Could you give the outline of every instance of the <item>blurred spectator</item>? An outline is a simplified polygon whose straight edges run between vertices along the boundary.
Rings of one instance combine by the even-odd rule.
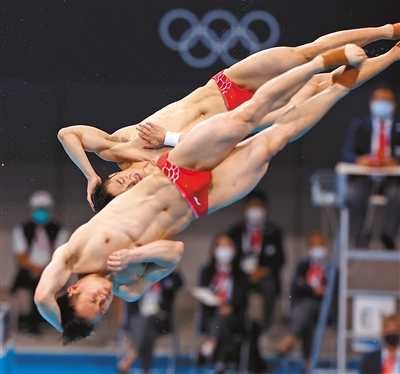
[[[20,320],[25,320],[27,327],[27,332],[35,334],[40,333],[39,325],[42,319],[33,300],[33,295],[42,272],[46,266],[50,261],[55,249],[66,242],[69,237],[68,231],[62,227],[60,223],[52,219],[50,210],[54,205],[54,200],[51,194],[45,190],[41,190],[33,193],[29,199],[30,219],[22,223],[15,226],[12,233],[12,249],[15,255],[18,267],[16,277],[10,290],[13,295],[18,289],[26,289],[32,293],[31,300],[30,313],[26,316],[21,316]]]
[[[299,261],[296,266],[294,275],[291,286],[291,297],[292,305],[289,334],[284,337],[279,344],[278,349],[278,355],[282,356],[287,353],[295,342],[296,338],[301,340],[303,353],[304,365],[307,372],[309,368],[312,345],[315,327],[317,322],[322,299],[325,293],[327,271],[330,263],[329,254],[324,237],[320,232],[314,232],[310,234],[308,241],[308,257]]]
[[[245,326],[245,314],[249,288],[246,274],[240,271],[235,244],[228,236],[221,234],[214,239],[211,248],[211,256],[208,264],[201,269],[200,276],[200,287],[210,289],[215,300],[201,304],[201,315],[200,328],[202,332],[206,334],[206,338],[201,346],[197,361],[197,367],[207,362],[215,362],[216,373],[224,373],[228,362],[234,361],[238,364],[239,355],[237,349],[241,340],[235,345],[235,338],[238,334],[242,337]]]
[[[272,323],[276,297],[280,292],[281,287],[280,272],[284,262],[283,235],[282,230],[274,223],[267,218],[268,214],[268,197],[261,191],[252,191],[245,199],[244,216],[244,220],[235,225],[229,230],[228,234],[234,242],[239,252],[241,269],[247,274],[253,290],[260,294],[263,300],[263,327],[267,331]]]
[[[400,373],[400,314],[393,314],[383,318],[382,325],[382,344],[379,350],[365,354],[362,359],[360,369],[360,374],[395,374]]]
[[[351,124],[344,145],[342,153],[342,161],[361,165],[378,166],[394,166],[400,163],[400,121],[395,119],[397,104],[394,91],[387,86],[382,85],[377,87],[372,93],[369,102],[369,115],[362,118],[356,118]],[[357,247],[367,247],[371,233],[367,233],[361,238],[361,232],[367,209],[368,198],[371,193],[373,182],[378,183],[379,190],[374,192],[386,195],[388,201],[386,205],[380,233],[380,237],[386,249],[395,249],[395,238],[399,228],[400,220],[400,177],[387,177],[380,181],[373,178],[362,176],[350,176],[348,183],[348,205],[350,212],[351,236],[355,239]]]
[[[129,303],[125,303],[126,321],[124,328],[127,332],[130,343],[127,353],[118,364],[118,369],[119,373],[128,373],[135,360],[139,356],[141,360],[143,374],[149,373],[153,363],[153,352],[155,341],[160,335],[171,333],[173,329],[173,309],[177,291],[183,286],[183,280],[179,271],[176,268],[172,273],[155,284],[147,291],[143,297],[136,302]]]

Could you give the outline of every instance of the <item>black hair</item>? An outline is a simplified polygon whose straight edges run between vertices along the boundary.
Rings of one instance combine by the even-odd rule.
[[[93,332],[95,325],[89,322],[85,319],[77,316],[73,304],[74,300],[78,295],[74,295],[70,296],[67,292],[65,294],[57,298],[56,301],[60,309],[61,317],[61,324],[63,328],[63,333],[61,337],[63,341],[64,346],[70,343],[74,342],[87,337]]]
[[[371,86],[370,93],[370,98],[376,90],[381,89],[385,89],[390,91],[393,93],[395,101],[398,101],[396,100],[397,96],[397,87],[396,87],[392,84],[388,82],[382,81],[384,82],[379,82]]]
[[[261,190],[253,190],[245,197],[244,201],[246,205],[252,202],[253,201],[257,201],[259,202],[267,208],[268,208],[269,204],[269,199],[266,193]]]
[[[106,206],[109,202],[115,198],[115,197],[106,190],[106,186],[107,186],[109,182],[109,178],[107,180],[96,186],[94,193],[92,195],[92,199],[94,206],[95,211],[98,212]]]

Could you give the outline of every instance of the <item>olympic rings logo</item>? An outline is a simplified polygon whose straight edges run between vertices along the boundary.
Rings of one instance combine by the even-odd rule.
[[[161,20],[159,26],[159,34],[161,39],[167,47],[180,53],[182,59],[189,65],[196,68],[204,68],[210,66],[220,57],[223,62],[229,66],[239,61],[231,56],[229,50],[239,41],[251,54],[256,52],[276,45],[280,35],[280,27],[275,17],[265,11],[258,10],[249,12],[239,21],[233,14],[228,11],[220,9],[210,11],[200,21],[191,11],[184,9],[174,9],[165,14]],[[247,27],[254,21],[262,21],[268,25],[270,32],[268,39],[262,43],[255,33]],[[175,40],[170,34],[170,26],[172,22],[179,19],[185,20],[190,23],[190,28],[181,34],[179,40]],[[222,20],[228,23],[230,28],[219,37],[216,32],[209,27],[211,23],[216,20]],[[200,40],[210,51],[208,55],[202,58],[193,56],[190,51]]]

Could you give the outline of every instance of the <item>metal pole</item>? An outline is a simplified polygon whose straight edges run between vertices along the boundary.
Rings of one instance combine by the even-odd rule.
[[[339,288],[339,312],[338,325],[337,348],[337,357],[338,373],[342,374],[346,373],[346,364],[347,322],[347,310],[348,288],[348,244],[349,212],[347,207],[343,205],[340,211],[340,225],[339,229],[340,237],[340,255]]]
[[[347,332],[347,302],[348,296],[347,292],[348,286],[348,259],[349,227],[349,212],[346,205],[347,195],[347,174],[339,173],[337,175],[337,195],[339,198],[337,203],[340,207],[339,238],[339,247],[340,251],[339,264],[339,300],[338,323],[337,346],[337,363],[338,373],[344,374],[346,371],[346,354]]]

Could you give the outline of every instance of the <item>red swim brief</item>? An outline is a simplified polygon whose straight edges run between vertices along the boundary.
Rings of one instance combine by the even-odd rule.
[[[166,152],[160,156],[156,164],[164,173],[176,186],[189,204],[197,219],[202,216],[207,215],[208,211],[208,192],[211,179],[211,172],[207,171],[201,172],[178,167],[170,163],[167,159],[169,152]]]
[[[253,92],[241,88],[224,75],[224,71],[222,71],[210,78],[215,80],[224,99],[226,106],[228,110],[232,110],[236,108],[245,102],[251,99],[254,94]]]

